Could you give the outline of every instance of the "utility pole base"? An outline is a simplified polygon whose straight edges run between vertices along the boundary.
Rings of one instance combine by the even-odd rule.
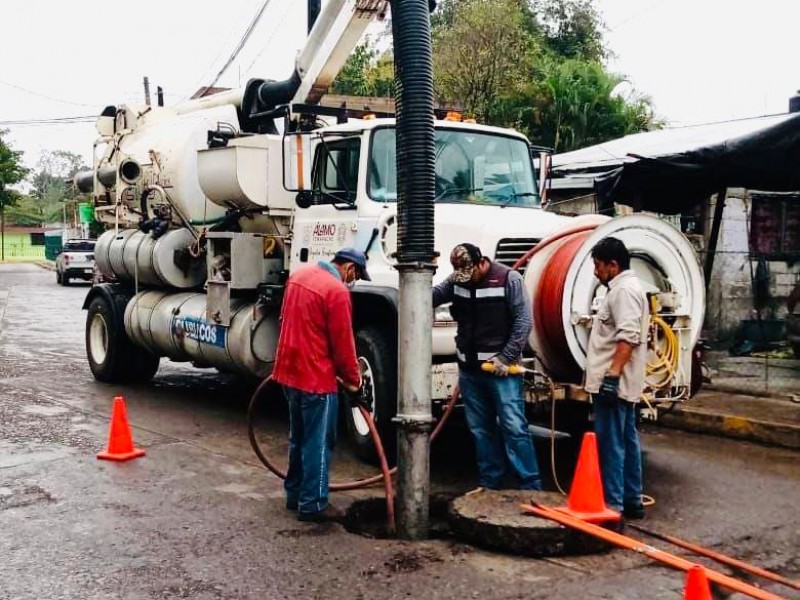
[[[419,423],[407,422],[399,424],[398,435],[398,459],[397,534],[401,539],[414,540],[422,540],[428,538],[429,520],[430,465],[429,458],[430,445],[429,436],[431,423]]]

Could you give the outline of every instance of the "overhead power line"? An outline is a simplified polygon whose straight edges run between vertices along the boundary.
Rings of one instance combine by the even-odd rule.
[[[211,83],[205,87],[209,88],[213,87],[227,70],[236,58],[248,40],[270,2],[270,0],[264,0],[264,1],[259,9],[237,45],[228,59]]]
[[[65,104],[76,106],[92,107],[96,105],[71,101],[65,99],[52,96],[26,88],[22,86],[8,82],[0,80],[0,84],[19,90],[25,93],[43,98],[49,100]]]
[[[85,115],[87,116],[64,117],[36,119],[21,119],[0,121],[0,127],[13,126],[42,125],[59,125],[79,123],[87,123],[94,122],[98,117],[91,115]]]
[[[259,60],[263,53],[270,44],[275,35],[282,29],[284,21],[289,12],[292,7],[292,4],[287,2],[283,12],[277,20],[277,23],[274,30],[269,35],[256,56],[250,64],[245,70],[245,74],[249,74],[255,63]]]

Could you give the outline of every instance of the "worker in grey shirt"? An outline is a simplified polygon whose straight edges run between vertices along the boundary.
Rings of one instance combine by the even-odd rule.
[[[592,250],[596,277],[608,290],[597,313],[594,317],[588,346],[585,379],[585,389],[592,394],[595,432],[597,436],[605,501],[612,509],[620,511],[627,519],[643,518],[641,453],[639,437],[636,427],[636,406],[643,391],[647,354],[647,335],[649,319],[648,300],[635,274],[630,268],[630,255],[623,242],[613,237],[607,237],[598,242]]]
[[[520,360],[532,326],[531,306],[524,289],[523,280],[519,273],[482,255],[478,246],[462,242],[451,251],[450,260],[454,273],[433,289],[433,307],[452,302],[451,313],[457,323],[456,348],[459,367],[459,384],[464,403],[467,422],[475,441],[480,487],[500,490],[506,471],[506,465],[510,464],[516,475],[521,489],[542,489],[536,455],[528,429],[521,376],[509,376],[509,366]],[[482,369],[484,362],[492,367],[489,372]]]

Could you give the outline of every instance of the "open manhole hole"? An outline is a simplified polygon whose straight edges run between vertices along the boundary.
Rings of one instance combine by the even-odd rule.
[[[515,490],[496,491],[485,490],[457,497],[440,495],[430,497],[430,538],[452,539],[485,549],[510,554],[532,557],[564,556],[602,553],[611,549],[610,545],[596,538],[562,526],[555,522],[523,513],[519,504],[533,502],[551,506],[563,504],[564,498],[558,493]],[[387,534],[386,503],[382,497],[355,501],[348,509],[344,525],[352,533],[374,538],[384,539],[394,537]]]
[[[347,509],[344,524],[346,530],[352,533],[375,539],[387,539],[396,537],[387,532],[387,511],[385,497],[375,497],[355,501]],[[431,494],[429,501],[429,538],[441,539],[451,537],[448,519],[448,506],[455,496],[449,495]]]

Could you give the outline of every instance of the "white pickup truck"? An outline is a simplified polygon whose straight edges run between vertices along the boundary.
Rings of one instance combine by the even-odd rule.
[[[85,281],[92,281],[95,263],[94,253],[95,249],[95,240],[81,239],[73,239],[67,241],[56,258],[56,280],[58,284],[68,286],[71,279],[81,279]]]

